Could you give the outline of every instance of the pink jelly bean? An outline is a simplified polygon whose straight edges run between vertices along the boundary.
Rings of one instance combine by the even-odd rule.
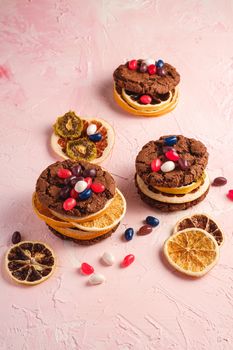
[[[83,264],[82,262],[80,269],[82,273],[86,275],[90,275],[90,274],[94,273],[94,268],[90,265],[89,264],[84,262]]]
[[[73,198],[68,198],[64,201],[63,205],[63,209],[67,211],[71,210],[75,207],[77,203],[75,199]]]
[[[132,254],[130,254],[126,256],[125,257],[121,263],[122,268],[123,267],[127,267],[133,263],[135,259],[135,256]]]
[[[229,190],[229,191],[227,195],[228,198],[232,201],[233,201],[233,189]]]
[[[61,168],[59,169],[58,169],[57,173],[58,177],[64,179],[69,178],[72,174],[70,170],[62,168]]]
[[[180,157],[179,156],[177,152],[172,150],[168,151],[165,153],[167,159],[171,160],[172,161],[178,161]]]
[[[151,170],[154,172],[156,172],[160,170],[162,163],[160,159],[158,158],[154,159],[151,163]]]
[[[100,193],[104,192],[105,188],[105,186],[103,184],[99,183],[92,183],[91,186],[91,190],[96,193]]]
[[[143,95],[140,97],[140,101],[141,103],[147,105],[145,104],[150,104],[152,100],[151,96],[147,95]]]

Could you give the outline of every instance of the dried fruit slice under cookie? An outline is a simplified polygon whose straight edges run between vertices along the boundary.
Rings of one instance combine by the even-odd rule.
[[[224,235],[218,224],[211,218],[208,215],[204,214],[194,214],[194,215],[187,217],[182,218],[181,220],[176,223],[178,224],[176,224],[173,232],[174,234],[182,230],[190,228],[197,228],[202,229],[206,231],[214,237],[220,247],[223,244],[224,240]]]
[[[6,270],[13,280],[19,283],[27,285],[33,285],[38,284],[44,281],[50,277],[54,271],[55,267],[55,257],[52,249],[45,244],[40,242],[24,241],[15,245],[9,249],[6,255]]]
[[[58,118],[53,127],[54,131],[51,137],[51,146],[54,152],[60,157],[64,159],[71,159],[76,161],[81,160],[86,160],[98,164],[105,160],[112,150],[114,144],[115,136],[113,128],[105,121],[98,118],[90,119],[82,118],[76,115],[75,112],[70,111]]]

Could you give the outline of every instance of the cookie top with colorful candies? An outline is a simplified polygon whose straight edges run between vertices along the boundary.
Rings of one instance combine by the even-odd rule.
[[[36,189],[36,193],[40,202],[42,203],[44,207],[62,214],[70,215],[79,217],[83,217],[97,212],[103,208],[109,200],[113,198],[115,194],[115,182],[110,174],[99,166],[84,161],[74,162],[67,160],[66,161],[54,163],[42,172],[37,182]]]
[[[128,61],[128,69],[131,70],[137,71],[141,73],[149,73],[147,74],[152,75],[156,74],[160,76],[164,76],[167,74],[166,69],[164,63],[165,62],[161,59],[156,60],[152,58],[146,58],[148,59],[140,60],[142,59],[138,60],[135,59]]]

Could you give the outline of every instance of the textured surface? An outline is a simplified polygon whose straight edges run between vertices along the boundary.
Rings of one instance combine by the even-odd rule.
[[[233,110],[232,94],[233,88],[233,9],[231,0],[201,1],[133,1],[107,1],[1,0],[1,20],[0,45],[1,161],[0,255],[2,264],[4,253],[9,246],[12,232],[18,229],[26,239],[42,240],[52,246],[58,258],[56,273],[43,284],[30,288],[18,286],[9,280],[2,267],[1,290],[0,349],[25,350],[69,350],[73,349],[90,350],[154,350],[191,350],[229,350],[233,348],[233,293],[232,226],[233,204],[225,196],[226,191],[233,186],[233,150],[232,146]],[[116,142],[112,155],[103,165],[113,173],[128,202],[128,211],[125,219],[113,236],[94,246],[82,247],[56,238],[32,212],[31,197],[37,178],[43,169],[55,160],[48,147],[48,140],[55,118],[72,108],[83,115],[101,117],[112,123],[116,131]],[[184,213],[206,212],[217,220],[223,228],[226,236],[218,265],[203,278],[194,280],[183,277],[168,268],[161,255],[161,246],[170,233],[175,223],[185,213],[156,214],[162,224],[151,235],[136,237],[127,244],[120,239],[125,227],[134,226],[137,231],[144,217],[155,212],[140,200],[133,183],[135,157],[145,143],[162,135],[175,133],[201,139],[210,153],[208,168],[211,179],[217,176],[225,176],[229,183],[223,188],[211,188],[205,201]],[[147,56],[159,56],[174,65],[181,75],[179,104],[173,112],[160,118],[148,119],[126,115],[112,100],[112,73],[117,66],[128,59]],[[106,284],[92,287],[86,285],[87,278],[78,273],[79,261],[87,261],[107,277]],[[104,267],[99,260],[104,251],[110,251],[115,255],[117,263],[112,267]],[[135,254],[136,260],[128,269],[120,269],[118,263],[129,253]]]

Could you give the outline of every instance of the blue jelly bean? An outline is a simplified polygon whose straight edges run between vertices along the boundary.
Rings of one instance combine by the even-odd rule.
[[[168,137],[164,139],[166,147],[167,146],[172,146],[176,144],[177,142],[177,137],[175,136],[172,136]]]
[[[101,133],[95,133],[97,134],[89,135],[89,139],[94,142],[99,142],[102,138],[102,137]]]
[[[162,68],[164,65],[164,61],[160,59],[159,59],[156,64],[156,65],[158,68]]]
[[[125,235],[125,239],[128,241],[132,240],[134,233],[134,229],[132,228],[128,228],[127,230],[126,228],[124,235]]]
[[[86,200],[91,197],[92,193],[92,190],[91,189],[87,189],[83,191],[84,192],[79,193],[78,199],[82,200]]]
[[[155,217],[151,216],[147,216],[146,219],[146,223],[151,226],[154,227],[158,226],[159,224],[159,219],[158,219]]]

